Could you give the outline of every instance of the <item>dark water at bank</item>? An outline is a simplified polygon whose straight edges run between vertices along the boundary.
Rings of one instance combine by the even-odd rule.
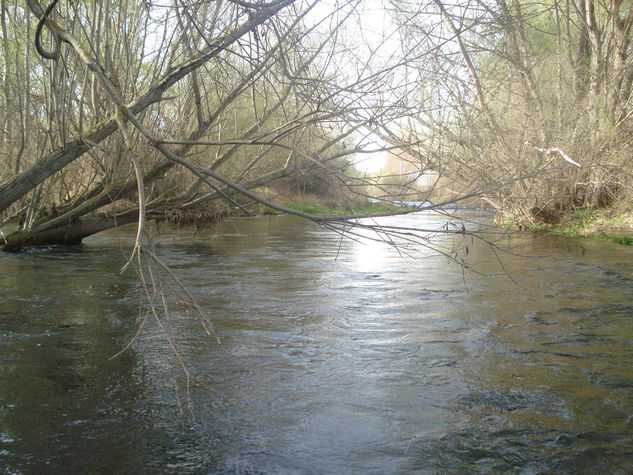
[[[160,237],[158,252],[209,313],[221,338],[220,346],[206,337],[200,325],[178,306],[173,306],[170,322],[192,375],[213,387],[194,384],[190,390],[195,416],[187,412],[184,382],[156,325],[148,324],[138,341],[118,358],[111,359],[137,332],[139,284],[132,272],[118,275],[134,233],[97,235],[75,248],[37,250],[15,255],[0,255],[0,472],[37,473],[261,473],[560,472],[633,472],[633,249],[604,243],[529,236],[508,238],[501,243],[530,258],[508,255],[503,258],[512,279],[467,273],[431,252],[407,260],[383,246],[346,241],[309,223],[284,217],[235,220],[204,236],[181,232]],[[468,259],[482,272],[500,273],[493,252],[475,242],[470,245]],[[438,226],[444,218],[424,215],[400,218],[403,224]],[[174,374],[178,374],[181,392],[174,391]]]

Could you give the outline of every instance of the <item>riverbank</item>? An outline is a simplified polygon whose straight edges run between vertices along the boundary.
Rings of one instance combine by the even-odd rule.
[[[598,210],[582,207],[584,208],[575,208],[573,212],[558,223],[553,224],[533,226],[533,230],[542,230],[569,237],[584,237],[593,239],[613,242],[626,245],[633,245],[633,211],[619,212],[615,212],[611,209]]]
[[[537,224],[530,226],[521,225],[521,228],[539,232],[547,232],[568,237],[582,237],[628,245],[633,245],[633,211],[617,212],[610,208],[598,210],[588,207],[578,207],[554,224]],[[290,196],[278,200],[279,204],[287,208],[315,215],[335,215],[385,213],[402,211],[402,207],[386,202],[351,201],[345,202],[330,200],[314,195]],[[260,204],[253,214],[270,215],[277,215],[284,214],[279,211]],[[216,222],[226,216],[237,214],[225,211],[220,217],[217,213],[211,213],[215,219],[206,220],[201,216],[197,215],[198,226],[202,222],[210,223]],[[191,225],[193,219],[184,219],[178,224],[185,225]],[[512,226],[512,222],[504,221]]]
[[[384,213],[402,211],[402,207],[386,202],[351,201],[343,202],[337,202],[320,198],[316,196],[307,196],[305,197],[297,197],[287,200],[280,200],[279,204],[287,208],[315,215],[342,215]],[[269,215],[274,214],[284,214],[279,211],[262,205],[259,208],[259,214]]]

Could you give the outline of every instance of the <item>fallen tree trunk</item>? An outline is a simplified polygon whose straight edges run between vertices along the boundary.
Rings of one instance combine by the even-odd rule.
[[[103,213],[88,216],[68,222],[67,224],[39,231],[38,230],[28,231],[19,230],[8,235],[0,245],[1,250],[7,252],[16,252],[28,247],[54,245],[69,245],[81,243],[84,238],[102,231],[134,222],[138,219],[138,209],[131,209],[125,213],[114,215],[108,215]]]

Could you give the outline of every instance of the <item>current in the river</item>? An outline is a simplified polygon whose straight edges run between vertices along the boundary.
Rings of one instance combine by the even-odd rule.
[[[172,302],[162,330],[147,312],[148,301],[139,302],[141,283],[133,271],[118,274],[131,248],[134,230],[96,235],[78,247],[39,249],[0,258],[0,471],[11,473],[186,473],[543,473],[631,473],[633,464],[633,249],[604,243],[520,234],[497,241],[502,268],[490,247],[476,240],[469,244],[468,261],[476,272],[465,270],[430,249],[410,258],[380,243],[349,240],[290,216],[232,220],[201,234],[178,230],[158,236],[156,251],[211,318],[222,343],[208,337],[191,308]],[[392,223],[440,227],[447,218],[440,215],[415,214]],[[190,385],[166,341],[170,334],[190,374]],[[111,359],[136,336],[129,350]],[[139,318],[147,321],[139,333]]]

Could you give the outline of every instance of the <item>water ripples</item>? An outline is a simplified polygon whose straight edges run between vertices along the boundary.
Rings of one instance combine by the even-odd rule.
[[[177,396],[186,409],[187,392],[174,393],[174,365],[162,334],[150,324],[130,351],[110,361],[136,331],[138,283],[117,275],[125,257],[107,237],[97,237],[76,248],[44,250],[4,258],[0,284],[6,303],[0,310],[0,396],[0,451],[14,471],[32,471],[50,464],[82,469],[121,471],[131,467],[175,473],[344,473],[608,471],[625,473],[632,466],[633,294],[633,252],[583,242],[584,253],[553,238],[512,237],[512,247],[544,254],[540,259],[506,255],[505,272],[485,246],[473,246],[470,255],[482,274],[467,274],[430,254],[416,260],[402,258],[383,245],[352,243],[291,217],[238,220],[214,234],[159,236],[157,251],[210,314],[221,338],[221,345],[205,340],[199,324],[178,307],[173,307],[170,323],[191,374],[208,385],[192,385],[189,392],[195,416],[179,415]],[[407,216],[403,223],[439,226],[447,217]],[[44,265],[60,284],[38,278]],[[494,276],[508,271],[515,280]]]

